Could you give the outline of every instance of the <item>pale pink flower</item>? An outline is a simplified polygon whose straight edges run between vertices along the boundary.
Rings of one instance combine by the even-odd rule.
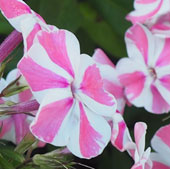
[[[152,169],[152,162],[150,158],[150,151],[151,151],[150,147],[145,150],[145,138],[147,126],[145,123],[141,122],[138,122],[135,124],[134,131],[135,145],[133,145],[133,143],[129,145],[128,151],[130,155],[131,155],[135,162],[131,169]]]
[[[57,30],[57,28],[49,31],[42,30],[38,33],[31,48],[22,59],[19,63],[18,67],[30,86],[35,97],[41,104],[35,119],[32,123],[30,128],[32,132],[38,139],[56,146],[67,146],[70,151],[77,156],[83,158],[89,158],[94,157],[100,154],[109,141],[111,136],[111,129],[106,119],[104,118],[111,118],[115,112],[116,108],[116,101],[113,96],[103,89],[103,80],[100,74],[100,70],[92,58],[84,54],[80,54],[80,49],[78,40],[71,32],[64,30]]]
[[[149,30],[145,27],[139,24],[136,24],[127,31],[125,37],[127,48],[129,58],[124,58],[119,61],[117,65],[117,69],[119,73],[120,82],[125,86],[125,92],[126,96],[130,103],[131,103],[138,107],[144,107],[148,111],[154,113],[159,114],[170,111],[170,89],[169,85],[170,81],[170,55],[169,53],[170,39],[166,39],[160,38],[153,36]]]
[[[170,1],[168,0],[134,0],[134,6],[135,10],[129,13],[129,14],[126,18],[132,22],[133,24],[138,23],[151,24],[155,23],[156,20],[161,16],[169,12],[170,12]]]
[[[94,54],[93,55],[93,59],[98,63],[100,67],[101,75],[104,81],[104,89],[113,95],[114,95],[117,101],[117,109],[122,115],[124,112],[124,108],[126,103],[126,99],[124,93],[124,88],[122,84],[120,82],[118,78],[118,74],[116,70],[115,66],[104,52],[100,49],[96,49]]]
[[[165,125],[167,126],[162,127],[158,130],[154,136],[151,141],[151,144],[153,148],[156,152],[155,153],[151,153],[151,158],[153,162],[153,169],[170,169],[170,159],[169,161],[170,155],[170,125]]]
[[[24,114],[15,114],[17,115],[12,115],[0,117],[0,124],[3,123],[2,130],[0,133],[0,138],[3,139],[10,141],[11,141],[16,144],[18,144],[29,131],[29,125],[32,119],[28,118],[28,116]],[[28,89],[16,95],[12,96],[8,98],[1,98],[1,104],[5,102],[6,101],[11,101],[15,103],[17,103],[27,101],[31,99],[32,98],[32,94],[30,90]],[[9,73],[5,81],[3,78],[2,78],[0,82],[0,90],[2,91],[8,84],[14,80],[20,75],[18,70],[16,69],[15,69],[10,72]],[[20,85],[19,83],[18,85]]]

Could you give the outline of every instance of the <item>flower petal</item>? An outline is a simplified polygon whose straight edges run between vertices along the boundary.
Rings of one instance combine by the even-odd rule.
[[[77,102],[77,113],[79,120],[79,124],[71,133],[70,142],[69,140],[68,148],[73,154],[81,158],[86,158],[88,159],[96,156],[102,153],[103,150],[108,143],[110,139],[111,134],[111,130],[109,125],[104,118],[100,116],[95,114],[82,103],[81,102]]]
[[[56,89],[48,93],[42,102],[39,109],[35,119],[32,123],[30,127],[31,132],[40,140],[54,145],[57,146],[64,146],[68,144],[69,139],[71,130],[73,130],[77,123],[74,117],[74,113],[73,109],[74,105],[74,100],[71,93],[70,89]]]
[[[134,135],[137,148],[139,155],[140,159],[141,158],[144,152],[145,144],[145,138],[147,126],[145,123],[141,122],[137,122],[135,125],[134,131]]]
[[[86,57],[86,55],[84,55],[82,61],[83,59],[90,63],[88,65],[84,71],[83,70],[84,73],[81,80],[79,89],[78,94],[83,102],[83,103],[87,105],[89,109],[90,109],[96,113],[100,114],[104,116],[111,116],[115,113],[116,107],[117,106],[115,98],[110,94],[103,89],[103,80],[101,76],[100,71],[96,64],[95,64],[91,58]],[[85,64],[85,62],[82,63]]]
[[[68,31],[64,30],[59,30],[57,31],[55,30],[50,32],[42,31],[38,34],[37,38],[41,46],[44,48],[52,62],[61,67],[65,70],[74,78],[76,73],[78,72],[78,68],[80,59],[80,50],[79,43],[75,35]]]
[[[68,87],[69,83],[64,77],[60,76],[56,70],[55,65],[54,65],[51,63],[43,52],[39,51],[37,56],[37,59],[36,57],[32,57],[34,58],[34,60],[30,57],[23,57],[20,62],[19,61],[18,67],[20,71],[25,78],[31,88],[34,93],[35,98],[36,98],[40,103],[43,98],[43,97],[47,92],[48,91],[55,88],[64,88]],[[38,56],[39,54],[41,57],[41,62],[40,59]],[[33,52],[33,56],[36,56],[35,53]],[[35,48],[33,48],[33,51],[34,51]],[[43,66],[46,65],[45,67]]]
[[[113,125],[112,132],[111,141],[114,147],[115,146],[119,151],[123,151],[128,150],[129,147],[128,147],[131,143],[132,141],[130,136],[129,131],[125,122],[123,118],[120,113],[115,113],[115,115],[113,117]]]
[[[135,0],[134,4],[135,10],[133,11],[127,16],[127,20],[129,20],[133,23],[138,23],[136,22],[144,23],[146,22],[147,24],[147,21],[152,23],[154,19],[155,19],[159,16],[165,13],[169,10],[169,1],[167,0]]]
[[[165,125],[167,126],[162,127],[158,130],[154,136],[151,141],[151,144],[153,148],[156,152],[158,152],[159,155],[161,155],[166,163],[164,164],[168,164],[170,166],[169,160],[170,152],[170,137],[169,133],[170,129],[170,125]]]
[[[117,104],[117,110],[122,114],[124,113],[124,109],[126,102],[126,100],[124,92],[124,88],[122,84],[120,82],[118,77],[118,73],[116,69],[106,65],[99,67],[101,75],[103,79],[103,83],[104,87],[105,90],[110,93],[116,98]]]
[[[25,19],[31,14],[31,10],[29,6],[21,0],[0,0],[0,8],[2,13],[7,19],[15,29],[16,29],[20,32],[21,30],[20,25],[21,21]]]
[[[98,48],[99,49],[96,49],[93,55],[94,56],[92,56],[95,61],[95,62],[99,63],[103,65],[109,65],[114,68],[115,66],[104,52],[102,49]]]

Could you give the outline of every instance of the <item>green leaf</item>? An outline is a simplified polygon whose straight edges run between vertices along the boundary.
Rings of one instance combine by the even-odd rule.
[[[6,160],[2,155],[1,153],[0,155],[0,168],[3,169],[14,169],[14,167],[10,164],[12,163],[8,163],[10,162]]]
[[[7,146],[2,146],[1,144],[0,149],[0,154],[2,154],[4,158],[10,162],[10,164],[13,164],[13,166],[16,166],[20,164],[24,161],[24,157],[23,156],[16,152],[14,152],[14,149]]]
[[[41,0],[39,13],[46,21],[49,24],[55,25],[60,28],[69,30],[73,32],[74,32],[80,27],[82,19],[78,8],[76,0],[50,0],[50,2],[46,0]]]
[[[31,148],[33,144],[37,142],[36,138],[30,133],[29,132],[17,146],[15,149],[15,152],[18,152],[20,154],[24,154],[27,150]]]
[[[126,51],[124,41],[122,37],[113,30],[109,24],[108,24],[103,20],[97,20],[98,15],[97,14],[87,3],[81,3],[79,7],[80,7],[81,12],[84,17],[83,27],[85,31],[86,31],[96,44],[97,44],[106,51],[114,56],[118,57],[118,58],[126,56]]]
[[[130,27],[131,24],[127,21],[126,22],[125,17],[128,13],[130,11],[126,9],[119,5],[120,4],[115,3],[115,1],[111,0],[88,0],[89,3],[93,5],[93,6],[103,18],[104,19],[108,22],[117,33],[123,37],[124,35],[124,33],[128,27]]]
[[[2,14],[0,12],[0,34],[10,34],[8,33],[12,32],[13,28],[8,22]]]

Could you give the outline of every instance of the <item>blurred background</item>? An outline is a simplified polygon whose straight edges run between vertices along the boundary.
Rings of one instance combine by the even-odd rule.
[[[113,62],[116,64],[119,59],[127,56],[124,40],[124,33],[131,25],[127,20],[126,22],[125,17],[133,8],[133,0],[27,0],[27,2],[31,7],[34,10],[38,13],[45,19],[48,24],[56,25],[59,29],[66,29],[73,32],[78,37],[81,47],[81,53],[86,53],[92,55],[96,48],[102,48]],[[132,166],[133,162],[127,153],[122,153],[117,151],[110,143],[105,150],[103,154],[96,158],[89,160],[82,160],[75,157],[75,161],[88,165],[97,169],[128,169]],[[146,146],[150,146],[150,141],[152,137],[155,132],[159,127],[164,125],[169,122],[169,119],[165,120],[168,116],[167,114],[163,115],[154,115],[145,111],[145,110],[141,108],[137,108],[133,107],[126,107],[124,116],[133,138],[133,129],[135,122],[139,121],[143,121],[147,123],[148,127],[148,131],[146,141]],[[14,58],[12,60],[8,65],[5,70],[5,75],[10,70],[16,67],[17,63],[22,56],[23,52],[23,48],[22,44],[9,56]],[[0,17],[0,42],[2,42],[13,29],[10,25],[4,18],[1,14]],[[44,148],[36,150],[36,153],[43,153],[57,148],[50,145],[48,145]],[[85,168],[83,167],[77,166],[77,169]]]

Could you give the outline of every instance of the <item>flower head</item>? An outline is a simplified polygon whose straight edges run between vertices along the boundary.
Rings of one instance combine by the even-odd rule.
[[[138,107],[143,107],[150,112],[159,114],[161,113],[168,112],[170,108],[170,92],[169,88],[170,74],[170,59],[169,51],[170,39],[166,39],[155,37],[146,27],[139,24],[136,24],[127,31],[125,37],[127,48],[129,58],[124,58],[120,60],[117,66],[119,73],[120,82],[124,85],[126,97],[128,98],[129,102],[133,104]]]
[[[18,67],[26,79],[32,90],[35,97],[40,102],[40,107],[37,115],[30,128],[33,134],[39,139],[45,142],[58,146],[67,146],[70,151],[77,156],[83,158],[90,158],[99,155],[110,140],[111,134],[111,130],[106,118],[111,118],[115,112],[116,108],[116,101],[113,96],[104,90],[103,85],[103,80],[98,67],[91,57],[84,54],[80,54],[80,49],[78,40],[71,32],[64,30],[59,30],[56,28],[50,31],[40,30],[35,39],[32,46],[19,63]]]

